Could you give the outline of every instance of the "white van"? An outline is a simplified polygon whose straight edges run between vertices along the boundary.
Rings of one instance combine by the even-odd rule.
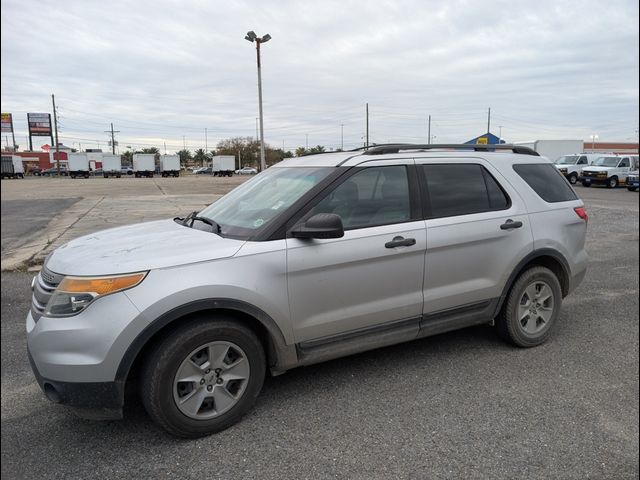
[[[577,183],[582,176],[583,168],[589,165],[589,160],[587,154],[573,154],[571,155],[565,155],[560,157],[555,160],[554,164],[559,171],[561,173],[567,178],[572,185]],[[592,159],[593,162],[596,159]]]
[[[621,184],[625,184],[628,176],[631,171],[638,170],[639,159],[638,155],[622,155],[618,156],[610,155],[602,155],[589,166],[583,169],[582,178],[582,186],[589,187],[593,184],[598,184],[605,185],[609,188],[614,188]]]

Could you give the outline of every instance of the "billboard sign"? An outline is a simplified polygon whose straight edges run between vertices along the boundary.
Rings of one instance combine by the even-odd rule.
[[[52,136],[51,121],[51,115],[47,113],[27,113],[28,119],[29,134],[32,136]]]
[[[13,133],[12,113],[1,113],[1,132],[4,133]]]

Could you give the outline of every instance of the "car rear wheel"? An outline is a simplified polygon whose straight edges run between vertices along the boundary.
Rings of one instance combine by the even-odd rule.
[[[545,343],[557,319],[562,303],[562,292],[559,280],[552,271],[544,267],[537,266],[529,269],[522,273],[511,288],[501,312],[496,320],[496,326],[501,337],[509,342],[521,347],[530,347]]]
[[[260,341],[250,329],[228,318],[201,318],[166,337],[158,343],[147,358],[142,370],[141,385],[142,402],[152,419],[170,433],[178,437],[194,438],[211,434],[225,429],[239,421],[255,402],[263,384],[266,368],[265,354]]]

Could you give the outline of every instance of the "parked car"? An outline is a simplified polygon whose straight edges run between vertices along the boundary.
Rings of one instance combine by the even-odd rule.
[[[56,176],[58,172],[57,168],[53,166],[53,168],[46,169],[41,172],[42,176]],[[60,175],[63,176],[68,176],[69,174],[68,170],[66,168],[62,167],[61,167],[60,171]]]
[[[584,248],[588,218],[583,202],[550,161],[529,149],[504,145],[480,146],[397,145],[289,159],[272,166],[201,211],[183,217],[116,228],[77,238],[53,251],[34,280],[32,305],[26,320],[28,354],[39,385],[50,400],[77,408],[80,414],[94,418],[121,418],[126,383],[133,380],[148,413],[159,425],[178,437],[197,437],[224,429],[239,421],[256,400],[267,372],[273,374],[359,352],[479,324],[495,325],[498,335],[518,347],[532,347],[546,342],[559,318],[562,302],[584,279],[588,258]]]
[[[580,178],[581,178],[583,169],[588,165],[588,158],[586,154],[578,154],[574,155],[567,155],[559,157],[554,163],[556,167],[569,181],[572,185],[577,183]]]
[[[122,166],[121,169],[121,173],[124,174],[129,175],[133,175],[133,170],[131,166]]]
[[[102,168],[96,168],[91,171],[91,173],[92,175],[97,176],[103,176],[104,174],[104,172]]]
[[[241,175],[247,175],[258,174],[257,169],[250,167],[245,167],[241,169],[235,171],[236,174]]]
[[[212,173],[212,167],[205,167],[201,168],[196,171],[194,171],[194,173],[199,174],[206,174],[211,175]]]
[[[41,176],[42,174],[42,169],[38,166],[33,166],[35,167],[30,167],[28,170],[28,174],[34,176]]]
[[[608,155],[600,157],[591,165],[583,169],[582,186],[589,187],[593,184],[605,185],[609,188],[615,188],[620,184],[624,185],[628,174],[632,171],[638,170],[639,166],[638,156],[631,155],[617,156]]]
[[[640,187],[639,175],[639,171],[637,170],[629,173],[626,183],[627,189],[630,191],[638,191]]]

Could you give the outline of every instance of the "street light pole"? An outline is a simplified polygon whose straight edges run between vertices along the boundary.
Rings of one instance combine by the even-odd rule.
[[[592,142],[592,153],[595,153],[595,139],[598,139],[598,135],[594,134],[593,134],[591,135],[590,135]]]
[[[260,45],[270,40],[271,36],[268,34],[263,35],[262,37],[258,37],[253,31],[249,31],[245,37],[245,39],[253,43],[256,43],[257,67],[258,77],[259,110],[260,136],[260,170],[264,171],[266,167],[265,154],[264,140],[263,117],[262,85],[261,78],[261,68]]]

